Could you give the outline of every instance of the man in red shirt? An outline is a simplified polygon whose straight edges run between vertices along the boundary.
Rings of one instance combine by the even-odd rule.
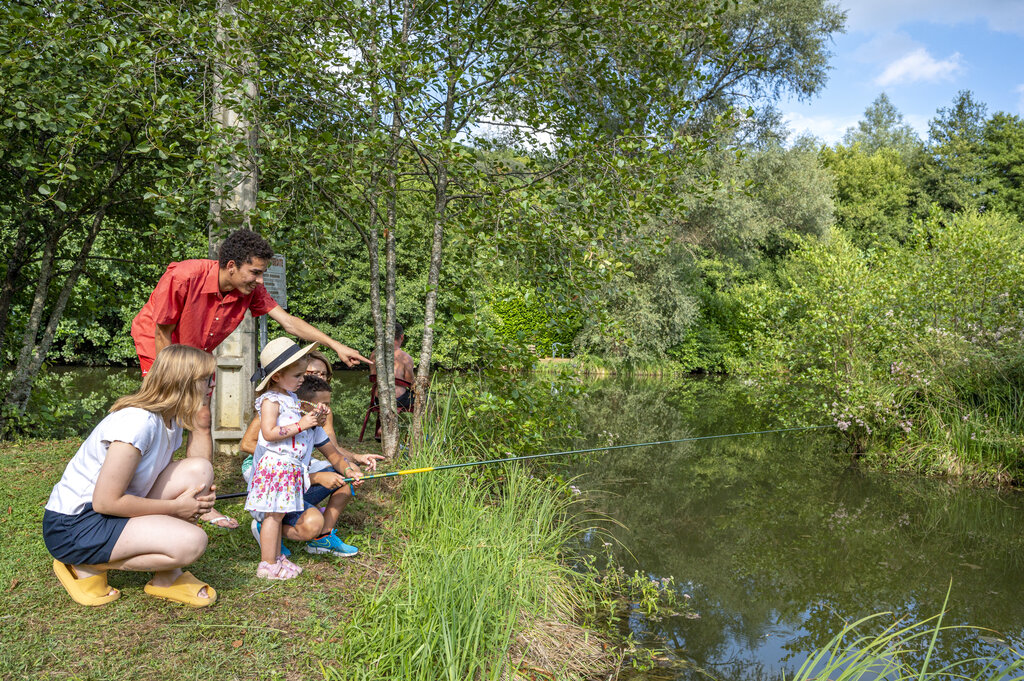
[[[357,351],[332,339],[311,325],[283,310],[268,293],[263,284],[263,276],[273,255],[273,249],[263,238],[248,230],[238,230],[227,237],[219,250],[219,260],[188,260],[170,264],[147,302],[133,320],[131,330],[144,376],[148,372],[158,352],[169,344],[180,343],[211,352],[241,323],[246,309],[255,317],[266,314],[279,323],[287,333],[308,341],[315,341],[334,350],[342,362],[349,366],[370,361]]]
[[[307,341],[314,341],[332,348],[346,365],[353,366],[360,362],[371,363],[357,351],[329,337],[311,325],[283,310],[269,294],[263,284],[263,276],[273,255],[273,249],[263,238],[249,230],[239,230],[227,236],[219,251],[219,260],[188,260],[170,264],[146,303],[134,319],[131,328],[143,375],[147,374],[160,350],[175,342],[211,352],[240,324],[247,309],[256,317],[266,314],[279,323],[286,332]],[[227,529],[237,528],[237,521],[210,510],[201,519]],[[199,421],[209,423],[211,416],[207,408],[197,416]]]

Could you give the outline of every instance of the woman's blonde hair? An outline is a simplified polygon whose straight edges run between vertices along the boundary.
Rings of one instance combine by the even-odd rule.
[[[175,420],[188,430],[194,429],[194,419],[202,405],[208,389],[198,385],[199,380],[213,376],[216,369],[216,360],[212,355],[191,346],[171,344],[159,352],[149,372],[145,377],[138,392],[121,398],[112,405],[110,413],[126,408],[135,407],[159,414],[163,417]]]

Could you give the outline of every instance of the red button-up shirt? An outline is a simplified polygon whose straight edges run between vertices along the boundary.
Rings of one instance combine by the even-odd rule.
[[[165,325],[177,324],[172,333],[172,342],[184,344],[211,352],[240,324],[247,309],[256,317],[265,314],[278,305],[262,285],[257,285],[252,294],[244,295],[236,289],[223,294],[219,289],[219,263],[215,260],[200,259],[171,263],[146,303],[132,322],[131,331],[140,359],[155,359],[155,328],[157,324]]]

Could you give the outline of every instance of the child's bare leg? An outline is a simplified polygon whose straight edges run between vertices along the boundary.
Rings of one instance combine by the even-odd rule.
[[[282,528],[283,513],[267,513],[261,525],[260,532],[260,545],[261,561],[265,562],[271,565],[276,563],[280,552]]]
[[[321,534],[328,533],[336,527],[342,513],[352,499],[349,485],[346,485],[330,496],[324,510]]]

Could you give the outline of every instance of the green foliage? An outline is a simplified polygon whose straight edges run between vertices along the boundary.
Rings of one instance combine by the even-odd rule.
[[[905,157],[911,155],[921,148],[922,144],[915,131],[904,121],[902,113],[894,106],[886,93],[882,92],[864,112],[864,119],[858,122],[857,126],[846,131],[842,143],[847,147],[859,146],[866,154],[872,155],[884,149],[898,152]]]
[[[981,149],[982,161],[985,167],[988,190],[989,194],[983,200],[984,209],[1006,212],[1014,215],[1020,220],[1024,221],[1024,120],[1019,116],[999,112],[986,121],[983,133],[983,144]]]
[[[987,106],[975,100],[971,92],[966,90],[958,93],[951,106],[939,109],[935,118],[929,122],[928,160],[923,170],[923,183],[930,198],[950,213],[968,210],[980,210],[983,206],[987,173],[980,153],[983,143],[983,135]]]
[[[449,471],[406,477],[401,488],[402,506],[393,529],[404,538],[400,561],[401,579],[381,581],[376,588],[353,594],[358,601],[350,618],[326,622],[320,639],[342,639],[341,650],[321,657],[327,679],[505,679],[524,661],[511,653],[515,638],[541,620],[569,622],[593,608],[587,589],[592,577],[568,568],[556,560],[576,532],[567,520],[572,495],[559,493],[559,485],[532,477],[522,466],[511,464],[499,469],[469,473]],[[427,444],[411,464],[417,467],[477,458],[483,453],[472,436],[480,426],[468,427],[455,401],[441,399],[426,424]],[[589,663],[556,653],[548,662],[563,668],[550,670],[562,674]]]
[[[1018,479],[1024,469],[1020,446],[1024,415],[1021,409],[1020,357],[1024,348],[1024,324],[1019,301],[1024,300],[1024,248],[1019,223],[997,215],[963,216],[947,222],[935,216],[919,224],[906,246],[864,255],[840,232],[828,242],[810,243],[786,261],[773,284],[763,281],[750,284],[740,292],[748,314],[748,371],[760,381],[762,404],[777,410],[782,421],[809,423],[831,418],[861,451],[870,445],[916,455],[903,463],[919,469],[970,474],[992,480]],[[972,418],[970,430],[960,426]]]
[[[569,354],[573,340],[582,324],[577,311],[560,306],[545,305],[536,294],[522,287],[514,285],[498,285],[493,288],[491,307],[498,319],[498,333],[505,342],[533,345],[540,356],[564,356]]]
[[[847,147],[839,145],[823,148],[821,154],[823,164],[834,174],[836,186],[835,197],[836,224],[846,233],[854,244],[863,249],[899,244],[907,239],[912,228],[913,214],[914,182],[906,159],[896,147],[883,147],[873,151],[858,144]]]
[[[512,455],[541,453],[571,442],[576,430],[578,416],[575,407],[575,401],[583,389],[579,379],[571,371],[546,375],[540,381],[524,380],[521,374],[499,369],[490,371],[447,375],[444,383],[431,389],[450,400],[451,417],[466,425],[466,436],[476,449],[489,458],[504,458]]]
[[[31,433],[33,437],[58,438],[80,437],[88,433],[106,414],[109,407],[117,397],[138,390],[139,378],[120,372],[106,373],[101,380],[90,385],[83,385],[74,374],[45,372],[37,378],[35,389],[24,414],[11,413],[6,415],[11,431],[19,433]],[[9,372],[0,382],[0,390],[6,390],[10,377]]]

